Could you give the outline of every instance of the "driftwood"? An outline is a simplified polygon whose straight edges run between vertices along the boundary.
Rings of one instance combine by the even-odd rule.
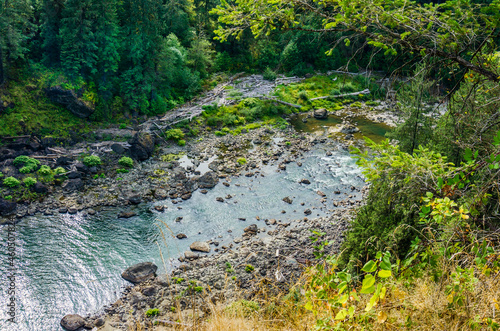
[[[10,140],[19,139],[29,138],[32,136],[28,135],[24,135],[22,136],[12,136],[0,137],[0,139]]]
[[[302,106],[286,102],[282,101],[278,99],[270,98],[262,96],[263,97],[259,97],[259,98],[267,100],[273,101],[286,105],[299,109],[303,107]]]
[[[364,94],[370,94],[370,90],[369,89],[365,89],[365,90],[359,92],[347,93],[348,94],[334,95],[323,96],[321,97],[311,98],[310,101],[318,100],[322,99],[335,98],[339,98],[348,96],[352,96]]]

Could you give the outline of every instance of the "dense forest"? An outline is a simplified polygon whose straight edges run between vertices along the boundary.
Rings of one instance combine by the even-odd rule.
[[[340,255],[324,255],[329,242],[322,240],[320,231],[311,236],[316,243],[318,265],[307,269],[300,290],[294,289],[283,298],[272,299],[272,309],[259,311],[256,320],[279,320],[277,328],[293,329],[308,321],[318,329],[424,329],[498,329],[500,255],[499,251],[500,207],[499,177],[500,173],[500,57],[498,47],[500,29],[500,6],[498,1],[310,0],[220,0],[2,0],[0,4],[0,117],[24,111],[8,100],[58,86],[76,93],[96,110],[88,119],[78,119],[77,123],[104,122],[124,116],[135,118],[162,115],[216,85],[223,79],[220,74],[257,73],[272,81],[279,74],[308,77],[330,70],[349,72],[378,72],[380,80],[359,77],[359,89],[382,82],[389,77],[397,98],[390,108],[401,118],[398,125],[381,144],[366,139],[366,148],[351,148],[370,186],[369,192],[345,235]],[[217,135],[242,134],[236,126],[260,120],[271,105],[261,100],[243,100],[235,106],[205,109],[206,126]],[[309,110],[315,109],[306,87],[282,97],[290,106],[299,103]],[[183,123],[168,132],[185,146],[184,134],[196,135],[195,123]],[[286,111],[273,105],[273,113],[283,124]],[[374,100],[387,97],[380,89],[369,97]],[[316,89],[334,95],[346,91],[329,89]],[[264,328],[272,326],[253,320]],[[17,128],[5,132],[20,133]],[[325,78],[324,85],[334,83]]]

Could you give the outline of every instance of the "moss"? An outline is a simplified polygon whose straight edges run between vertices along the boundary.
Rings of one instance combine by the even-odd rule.
[[[180,159],[184,154],[185,153],[180,153],[178,154],[169,154],[161,155],[160,158],[163,162],[171,162]]]

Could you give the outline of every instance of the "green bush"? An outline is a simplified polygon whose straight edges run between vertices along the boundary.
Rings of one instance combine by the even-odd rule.
[[[0,173],[0,177],[1,179],[4,175],[1,171]]]
[[[182,130],[180,129],[171,129],[167,131],[166,130],[165,135],[166,139],[177,141],[184,139],[185,136]]]
[[[263,79],[267,80],[272,81],[276,80],[277,76],[276,72],[275,72],[268,67],[267,67],[264,72],[263,75]]]
[[[120,158],[120,160],[118,162],[119,165],[123,167],[129,168],[133,168],[134,164],[133,159],[129,157],[123,156],[125,157]]]
[[[42,165],[38,171],[38,174],[45,177],[48,176],[52,175],[53,173],[50,167],[46,165]]]
[[[244,158],[238,158],[237,161],[238,164],[243,165],[247,163],[247,160]]]
[[[14,188],[19,186],[20,185],[20,181],[17,179],[13,177],[8,177],[3,180],[3,185],[8,186],[6,187]]]
[[[102,164],[100,157],[95,155],[91,155],[84,158],[83,161],[84,164],[89,167],[98,166]]]
[[[37,180],[35,178],[31,177],[27,177],[23,179],[23,183],[27,186],[26,187],[30,188],[31,187],[37,183]]]
[[[186,142],[185,140],[180,140],[176,143],[180,146],[185,146]]]
[[[159,309],[155,308],[151,309],[150,309],[146,311],[146,316],[151,317],[160,315],[159,314]]]
[[[30,173],[36,171],[36,170],[40,164],[39,160],[22,155],[17,157],[16,158],[13,163],[16,166],[22,166],[19,171],[24,174]]]
[[[249,273],[253,271],[254,271],[254,267],[251,265],[246,265],[245,270],[248,274]]]
[[[67,170],[62,167],[56,167],[58,168],[54,169],[54,173],[55,175],[59,175],[63,174],[67,172]]]

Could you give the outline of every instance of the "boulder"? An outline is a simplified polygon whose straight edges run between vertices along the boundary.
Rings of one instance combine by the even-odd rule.
[[[328,116],[328,111],[324,108],[320,108],[322,109],[318,109],[314,110],[313,114],[314,118],[319,119],[326,119]]]
[[[45,89],[45,92],[52,102],[60,104],[64,106],[72,113],[76,116],[80,118],[87,118],[94,113],[95,110],[92,105],[78,98],[77,94],[72,90],[66,90],[59,86],[56,86]]]
[[[123,145],[121,144],[116,143],[111,145],[111,148],[115,153],[120,155],[125,154],[126,150],[127,151]]]
[[[137,205],[141,203],[142,199],[140,195],[135,195],[133,196],[132,196],[128,198],[128,202],[133,205]]]
[[[141,131],[136,133],[132,140],[130,142],[131,146],[129,150],[130,156],[135,159],[141,161],[147,160],[153,154],[155,146],[155,139],[151,132],[145,131]]]
[[[293,201],[290,197],[286,197],[281,200],[285,202],[285,203],[292,204],[293,202]]]
[[[73,163],[73,159],[70,158],[65,156],[61,156],[63,157],[59,157],[56,161],[56,166],[67,166]]]
[[[133,283],[139,283],[148,280],[154,279],[156,271],[157,271],[157,267],[154,263],[150,262],[142,262],[144,263],[139,263],[132,266],[126,269],[122,274],[122,278]]]
[[[212,171],[209,171],[206,173],[198,179],[199,188],[212,188],[217,184],[219,180],[216,173]]]
[[[0,199],[0,216],[6,216],[11,215],[15,213],[17,208],[17,204],[14,202],[9,201],[2,199]]]
[[[205,242],[201,242],[197,241],[199,242],[194,242],[190,245],[190,249],[193,251],[207,252],[207,253],[211,251],[209,244]]]
[[[60,322],[60,324],[65,330],[74,331],[84,326],[85,324],[85,320],[80,315],[74,314],[70,314],[65,316],[64,316]]]
[[[48,190],[48,189],[45,185],[40,182],[36,182],[32,189],[35,193],[42,194],[46,193]]]
[[[63,187],[62,185],[63,190],[67,191],[68,192],[72,192],[80,190],[84,186],[83,181],[79,178],[75,179],[70,179],[64,182]]]

